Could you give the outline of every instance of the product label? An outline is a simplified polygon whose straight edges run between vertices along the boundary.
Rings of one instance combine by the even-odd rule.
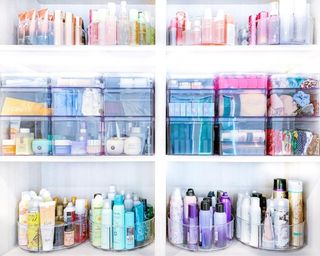
[[[70,246],[74,245],[74,232],[73,230],[71,231],[65,231],[64,234],[64,245],[66,246]]]
[[[127,244],[134,244],[134,227],[127,227],[126,234],[126,238]]]

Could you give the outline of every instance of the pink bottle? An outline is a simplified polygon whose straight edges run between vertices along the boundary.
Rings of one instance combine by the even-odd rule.
[[[201,34],[201,20],[199,19],[195,19],[194,21],[193,19],[192,26],[192,39],[193,45],[201,45],[202,41]]]
[[[106,21],[106,44],[109,45],[116,45],[117,43],[117,24],[116,11],[116,7],[115,3],[111,2],[109,2],[108,5],[108,15]]]
[[[205,11],[204,18],[203,16],[202,23],[201,33],[202,43],[204,45],[208,45],[212,44],[212,13],[210,8],[206,8]]]
[[[260,45],[264,45],[268,44],[268,12],[261,12],[257,15],[256,19],[257,29],[257,44]]]
[[[250,16],[249,17],[249,45],[256,45],[257,43],[257,33],[256,20],[254,16],[252,15]]]
[[[176,17],[176,22],[177,26],[176,43],[178,45],[184,45],[185,43],[184,35],[186,23],[186,13],[184,12],[177,12]]]
[[[226,34],[226,22],[225,15],[223,10],[219,10],[216,17],[214,18],[213,25],[213,31],[212,35],[213,37],[213,44],[219,45],[223,45],[227,42],[225,42],[226,37],[225,32]]]

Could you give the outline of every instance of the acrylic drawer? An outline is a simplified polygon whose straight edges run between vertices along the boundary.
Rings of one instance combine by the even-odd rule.
[[[214,89],[214,85],[215,83],[214,79],[214,75],[195,75],[181,74],[179,75],[170,75],[167,82],[167,87],[170,89]]]
[[[132,88],[110,89],[108,88],[104,90],[104,106],[105,116],[132,116],[130,117],[137,116],[154,116],[154,88]]]
[[[107,88],[111,89],[134,88],[154,88],[154,79],[152,74],[144,73],[107,73],[109,74],[104,74],[103,78],[104,82],[104,87]]]
[[[265,155],[266,147],[266,135],[265,131],[266,127],[266,118],[221,118],[217,120],[219,127],[219,145],[219,149],[220,155]]]
[[[320,89],[272,89],[268,98],[268,116],[272,117],[275,116],[281,117],[292,116],[320,116]]]
[[[267,88],[268,80],[268,76],[264,74],[221,74],[217,77],[216,82],[216,89],[220,89],[218,90],[225,89],[265,89]]]
[[[214,117],[215,109],[215,104],[214,106],[215,99],[215,95],[214,90],[209,90],[211,89],[206,90],[202,89],[197,90],[193,89],[169,89],[167,93],[168,105],[167,113],[169,117]]]
[[[1,111],[0,115],[17,116],[46,116],[51,115],[51,100],[50,89],[43,87],[44,88],[36,87],[0,87],[0,105]]]
[[[102,89],[97,87],[93,88],[93,87],[88,88],[80,87],[63,87],[59,88],[52,88],[52,115],[55,116],[102,116],[103,114]]]
[[[110,118],[106,117],[104,121],[105,123],[105,155],[154,155],[154,118],[139,117],[125,118],[118,117]]]
[[[266,116],[267,110],[267,99],[266,90],[262,89],[249,89],[251,90],[243,89],[230,89],[228,90],[220,90],[216,93],[218,93],[218,116],[221,117],[262,117]]]
[[[320,75],[314,74],[275,74],[270,76],[269,83],[269,88],[272,89],[286,89],[284,88],[291,89],[313,89],[320,88]]]
[[[50,121],[48,117],[31,116],[25,117],[15,117],[4,116],[0,117],[1,155],[51,155],[51,132]]]
[[[53,155],[99,155],[103,154],[102,147],[103,126],[101,117],[53,117],[52,120]]]
[[[213,155],[214,151],[213,149],[214,135],[214,122],[213,118],[169,118],[167,122],[167,154],[172,155]]]
[[[275,117],[273,118],[269,118],[267,136],[268,134],[268,142],[267,153],[270,155],[282,155],[305,156],[303,155],[312,156],[320,156],[320,118],[314,117],[310,118],[306,118],[302,117],[298,118],[290,117],[292,118],[280,118]]]
[[[2,73],[0,76],[0,81],[1,79],[0,85],[3,87],[48,87],[50,79],[49,78],[48,74],[42,73]]]
[[[102,88],[102,84],[101,77],[99,74],[93,73],[56,73],[58,74],[53,74],[51,78],[51,86],[56,87],[73,87],[94,88],[99,87],[97,88]]]

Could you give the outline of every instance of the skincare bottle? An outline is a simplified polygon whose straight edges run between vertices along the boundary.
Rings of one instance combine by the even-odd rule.
[[[258,248],[260,244],[259,238],[260,236],[261,215],[260,200],[258,197],[251,197],[250,216],[250,245]]]
[[[20,132],[16,135],[16,155],[31,155],[33,154],[32,147],[32,142],[34,138],[34,134],[32,133],[30,133],[30,129],[26,128],[20,128]]]
[[[239,239],[240,239],[241,235],[241,209],[242,201],[244,197],[244,194],[240,193],[238,193],[237,203],[236,214],[237,217],[236,222],[236,238]]]
[[[274,212],[273,199],[268,199],[267,202],[267,210],[266,210],[262,234],[262,248],[270,249],[274,249],[275,246],[274,241],[274,237],[273,218]]]
[[[75,241],[75,236],[74,223],[76,218],[75,213],[75,208],[72,203],[73,202],[69,202],[67,206],[64,210],[64,221],[66,225],[65,224],[64,237],[64,246],[70,246],[74,245]]]
[[[145,239],[144,236],[145,232],[144,227],[144,208],[142,203],[139,203],[134,206],[135,220],[135,243],[137,246],[142,245]]]
[[[218,248],[222,248],[226,246],[227,236],[227,231],[232,228],[231,227],[227,226],[227,216],[224,208],[224,204],[222,203],[217,203],[215,209],[216,207],[216,210],[214,214],[214,245]]]
[[[127,193],[125,196],[124,204],[125,208],[125,211],[132,211],[133,209],[134,204],[133,201],[131,193]]]
[[[185,29],[186,17],[187,16],[185,12],[180,11],[176,13],[177,32],[176,35],[176,44],[179,45],[183,45],[185,44],[185,40],[183,36],[184,34]]]
[[[271,9],[270,16],[268,20],[268,44],[272,45],[276,45],[280,43],[280,24],[279,11],[279,7],[278,2],[272,2],[271,5]]]
[[[213,44],[220,45],[222,45],[226,43],[225,40],[226,36],[225,35],[226,30],[225,25],[225,15],[223,10],[218,10],[217,16],[214,18],[213,25],[213,30],[212,34],[213,40]]]
[[[75,206],[75,241],[76,243],[80,243],[84,242],[87,238],[87,211],[85,207],[85,199],[76,199]]]
[[[294,12],[294,1],[290,0],[279,0],[279,4],[280,22],[280,44],[292,44],[294,40]]]
[[[256,45],[257,43],[257,32],[256,21],[256,17],[254,15],[250,15],[252,16],[249,16],[249,45]]]
[[[200,45],[202,44],[201,29],[201,20],[197,18],[193,20],[192,25],[192,39],[193,45]]]
[[[236,43],[236,29],[235,22],[233,16],[229,15],[226,15],[226,34],[225,32],[226,37],[225,41],[227,45],[235,45]]]
[[[188,242],[187,241],[187,235],[188,229],[187,231],[189,216],[189,212],[188,212],[190,203],[191,204],[195,204],[197,203],[197,199],[195,195],[194,190],[191,188],[189,188],[186,193],[186,195],[184,198],[184,211],[183,209],[184,215],[183,221],[184,225],[184,231],[183,229],[184,237],[184,243]]]
[[[192,249],[196,249],[198,245],[198,239],[199,235],[198,228],[199,223],[198,212],[199,212],[198,205],[195,203],[190,203],[188,206],[188,225],[183,227],[187,227],[187,240],[188,248]]]
[[[19,217],[18,236],[18,244],[21,246],[26,246],[28,242],[27,237],[28,214],[29,206],[31,201],[31,197],[29,192],[27,191],[21,193],[21,200],[19,203]]]
[[[210,202],[204,199],[201,203],[201,207],[199,215],[199,222],[200,236],[201,248],[204,249],[210,249],[212,246],[212,213],[210,209]]]
[[[110,201],[111,205],[111,208],[113,208],[113,202],[116,195],[116,186],[114,185],[110,185],[109,188],[107,195],[107,197]]]
[[[277,178],[278,179],[274,179],[273,194],[273,199],[276,199],[287,198],[287,192],[286,181],[285,179]]]
[[[121,250],[125,249],[125,229],[124,231],[125,225],[125,211],[123,202],[122,197],[121,195],[116,195],[114,200],[113,211],[113,249],[116,250]]]
[[[134,224],[134,219],[135,217],[134,212],[130,211],[129,211],[125,213],[125,248],[128,250],[133,249],[135,244],[135,240],[134,231],[135,231]]]
[[[144,12],[138,12],[138,22],[139,26],[138,43],[140,45],[146,45],[146,23],[145,19]]]
[[[176,24],[176,18],[173,18],[170,23],[169,30],[169,45],[176,45],[176,35],[177,31]]]
[[[295,43],[300,44],[305,44],[307,28],[307,0],[294,0],[294,16],[295,36]]]
[[[128,45],[129,43],[129,20],[127,8],[127,2],[125,1],[121,1],[120,5],[120,9],[118,22],[117,31],[117,44],[120,45]]]
[[[170,211],[169,209],[170,222],[168,236],[169,234],[169,239],[174,245],[178,245],[183,243],[183,203],[181,194],[181,190],[177,187],[173,192],[170,198]]]
[[[109,2],[108,5],[108,9],[106,23],[106,44],[109,45],[116,45],[117,43],[117,22],[116,11],[116,7],[115,3],[111,2]]]
[[[92,222],[91,241],[93,246],[97,247],[101,247],[101,219],[103,204],[104,204],[103,197],[99,194],[92,199],[91,206]]]
[[[106,199],[104,203],[104,206],[102,210],[101,219],[102,217],[101,224],[101,248],[104,249],[109,250],[107,249],[112,249],[112,239],[113,235],[112,230],[112,218],[113,214],[112,213],[111,204],[110,200]]]
[[[130,21],[130,45],[136,45],[138,44],[137,37],[139,34],[138,14],[138,11],[135,9],[131,9],[129,13]]]
[[[260,45],[266,45],[268,42],[268,16],[269,16],[268,12],[261,12],[257,15],[256,19],[257,29],[257,44]]]
[[[28,212],[28,222],[27,227],[28,225],[27,232],[27,248],[32,251],[38,251],[41,241],[39,233],[40,233],[40,218],[39,205],[39,201],[36,199],[32,199],[34,200],[30,201]]]
[[[289,218],[289,200],[287,199],[281,198],[279,199],[275,199],[274,202],[275,209],[274,216],[274,229],[275,245],[276,249],[283,249],[288,248],[289,244],[290,237]]]
[[[241,234],[240,241],[244,243],[245,244],[249,244],[250,242],[250,200],[251,200],[249,196],[245,196],[242,201],[241,208]]]
[[[204,45],[208,45],[212,44],[212,31],[213,33],[212,26],[212,13],[211,8],[206,8],[204,14],[204,16],[202,20],[201,32],[202,44]]]
[[[304,219],[303,202],[303,185],[302,181],[296,180],[288,180],[288,189],[289,207],[290,225],[293,225],[291,231],[290,229],[291,236],[290,240],[292,246],[299,247],[303,245],[304,243],[304,227],[303,223]]]

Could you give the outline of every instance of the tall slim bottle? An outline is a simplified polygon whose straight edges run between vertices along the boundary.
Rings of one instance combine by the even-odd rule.
[[[271,9],[270,16],[268,22],[268,44],[272,45],[276,45],[280,43],[280,24],[279,11],[279,7],[278,2],[272,2],[271,5]]]
[[[108,15],[106,21],[106,44],[109,45],[116,45],[117,43],[117,22],[116,11],[116,7],[115,3],[111,2],[109,2],[108,5]]]
[[[120,9],[118,21],[117,26],[117,44],[120,45],[128,45],[129,43],[129,20],[127,8],[127,2],[125,1],[121,1],[120,5]]]
[[[254,247],[258,248],[260,244],[260,231],[261,225],[260,227],[261,221],[261,216],[260,199],[257,197],[251,197],[250,217],[250,245]]]
[[[231,198],[229,197],[227,192],[224,192],[222,196],[220,197],[220,201],[224,206],[224,211],[226,215],[228,223],[232,221],[232,205]],[[231,225],[230,224],[227,228],[227,237],[230,239],[232,239],[233,234],[233,230]]]
[[[138,10],[135,9],[131,9],[129,13],[130,21],[130,29],[129,33],[130,37],[130,45],[137,45],[138,43],[137,36],[138,38],[139,32],[138,15]]]
[[[145,19],[144,12],[138,12],[138,22],[139,26],[138,43],[140,45],[146,45],[146,23]]]
[[[227,216],[224,208],[224,204],[223,203],[220,203],[216,204],[216,210],[214,214],[214,245],[219,248],[222,248],[226,246],[227,236],[227,231],[229,228],[230,227],[226,225],[227,223]]]
[[[181,192],[179,188],[176,188],[173,192],[170,199],[170,214],[169,212],[170,217],[169,234],[169,239],[171,243],[176,244],[182,244],[183,242],[183,204]]]
[[[117,194],[115,197],[113,209],[113,249],[116,250],[123,250],[125,247],[125,230],[124,232],[125,224],[125,211],[122,196]]]
[[[189,216],[189,205],[191,204],[195,204],[197,203],[197,199],[195,195],[194,190],[191,188],[189,188],[186,193],[185,197],[184,198],[184,217],[183,221],[184,225],[184,243],[188,242],[187,241],[188,224]]]
[[[279,4],[280,22],[280,43],[283,44],[292,44],[294,41],[294,33],[295,35],[294,28],[294,1],[292,0],[279,0]]]
[[[112,216],[111,201],[107,199],[104,203],[104,208],[102,209],[101,232],[101,248],[104,249],[112,249]]]
[[[142,245],[145,239],[145,234],[144,215],[144,208],[142,203],[140,202],[134,206],[135,220],[135,242],[137,246]]]
[[[186,16],[187,16],[185,12],[180,12],[182,11],[178,12],[177,11],[176,18],[177,28],[177,32],[176,41],[177,45],[184,45],[185,43],[184,34],[186,22]]]
[[[212,213],[210,209],[211,208],[210,203],[209,201],[205,200],[204,199],[201,203],[201,208],[199,216],[200,239],[201,247],[201,248],[206,249],[210,249],[212,246]]]
[[[92,201],[91,205],[92,221],[92,231],[91,235],[92,245],[98,247],[102,246],[101,245],[101,217],[103,205],[103,199],[101,195],[96,195],[96,196]]]
[[[201,32],[202,42],[203,45],[208,45],[212,44],[212,13],[211,8],[206,8],[205,11],[204,16],[202,20]]]

